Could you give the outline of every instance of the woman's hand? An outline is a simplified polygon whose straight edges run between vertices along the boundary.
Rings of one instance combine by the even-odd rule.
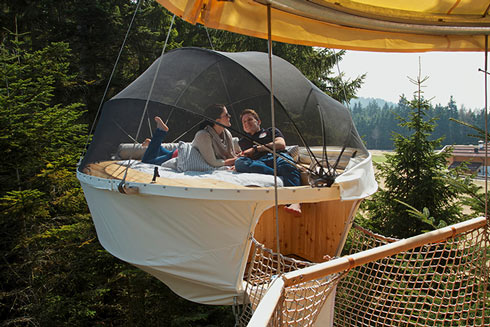
[[[236,158],[237,157],[233,157],[233,158],[226,159],[224,162],[224,165],[227,166],[234,166]]]

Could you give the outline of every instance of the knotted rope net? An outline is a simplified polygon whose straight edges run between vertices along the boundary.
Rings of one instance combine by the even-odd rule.
[[[254,239],[252,240],[251,259],[245,277],[246,284],[243,302],[242,311],[239,315],[239,320],[236,326],[246,326],[260,302],[276,278],[281,278],[280,276],[285,273],[307,267],[314,264],[310,262],[301,260],[275,253],[258,242]],[[329,276],[288,287],[285,288],[274,314],[269,324],[271,326],[280,326],[284,325],[301,326],[311,326],[314,321],[327,297],[332,291],[337,283],[339,278],[339,273],[333,276]]]
[[[324,264],[322,269],[330,269],[331,273],[319,274],[309,262],[299,261],[276,254],[254,241],[252,259],[246,280],[246,292],[240,325],[246,325],[251,318],[249,326],[314,326],[320,312],[325,314],[325,309],[334,308],[331,299],[335,296],[334,314],[323,315],[322,325],[330,326],[490,326],[489,274],[490,268],[490,257],[489,224],[483,217],[460,224],[458,228],[451,226],[406,240],[398,240],[375,234],[357,226],[351,229],[347,245],[346,256]],[[301,277],[296,283],[293,276],[304,276],[304,283]],[[316,277],[312,278],[302,274],[312,274],[312,268]],[[364,263],[355,265],[356,259]],[[372,260],[363,260],[370,256]],[[279,273],[285,275],[278,278]]]
[[[488,225],[480,228],[457,235],[442,242],[429,244],[377,260],[350,270],[342,279],[338,285],[335,308],[334,326],[486,326],[490,326],[490,304],[488,288],[489,272],[489,254]],[[351,245],[348,254],[356,253],[396,241],[370,232],[356,226],[350,232]]]

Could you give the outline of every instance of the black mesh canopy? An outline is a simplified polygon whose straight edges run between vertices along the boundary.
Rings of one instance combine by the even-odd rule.
[[[113,159],[120,143],[142,142],[146,138],[150,137],[155,125],[153,117],[157,115],[167,122],[170,129],[165,141],[172,142],[176,140],[191,141],[196,133],[199,124],[204,118],[204,109],[213,104],[225,104],[232,117],[230,130],[234,136],[241,137],[242,129],[239,115],[242,110],[250,108],[258,112],[262,121],[262,127],[271,127],[271,111],[269,79],[269,62],[267,53],[252,52],[232,53],[219,52],[197,48],[180,48],[167,53],[153,63],[146,71],[127,87],[104,104],[101,116],[96,128],[94,137],[80,168],[84,167],[88,163]],[[285,60],[274,56],[272,62],[275,117],[276,126],[282,131],[288,145],[311,146],[344,147],[355,149],[358,154],[368,154],[354,126],[348,109],[344,106],[324,93],[302,75],[299,70]],[[150,89],[154,82],[153,90],[149,97]]]

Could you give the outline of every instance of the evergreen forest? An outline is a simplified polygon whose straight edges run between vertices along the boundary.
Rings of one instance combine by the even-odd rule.
[[[113,257],[100,245],[79,183],[75,175],[77,164],[84,152],[101,103],[115,95],[144,71],[160,54],[168,34],[166,51],[185,46],[212,48],[221,51],[267,51],[267,41],[188,24],[177,18],[169,34],[172,15],[154,1],[112,0],[37,0],[4,0],[0,8],[0,146],[2,155],[0,169],[0,326],[226,326],[233,326],[235,321],[231,307],[201,305],[187,301],[177,296],[165,285],[142,271]],[[345,52],[279,43],[273,43],[273,53],[297,66],[309,80],[333,97],[345,102],[354,98],[363,81],[363,71],[355,80],[346,80],[334,68]],[[392,132],[403,134],[407,131],[398,125],[398,116],[407,118],[414,107],[403,96],[397,106],[378,107],[374,102],[366,107],[355,105],[351,109],[357,129],[370,149],[391,149],[395,147]],[[444,135],[444,144],[474,143],[465,129],[448,120],[454,118],[481,127],[483,112],[465,110],[452,101],[447,106],[437,105],[426,110],[428,118],[437,118],[437,126],[429,138],[438,139]],[[120,58],[117,68],[113,70],[116,58]],[[138,7],[138,12],[133,21],[133,14]],[[127,32],[132,20],[134,27]]]
[[[408,131],[399,124],[400,118],[407,118],[410,112],[410,99],[401,94],[399,102],[395,105],[386,103],[382,105],[372,99],[366,106],[358,102],[350,106],[352,116],[359,134],[363,139],[368,149],[390,150],[394,149],[394,135],[399,134],[407,136]],[[435,127],[429,138],[433,140],[442,138],[440,146],[462,144],[477,144],[478,140],[474,137],[468,128],[454,121],[455,120],[461,121],[476,127],[484,128],[484,109],[468,109],[463,106],[459,107],[452,97],[447,105],[429,103],[426,113],[426,119],[434,119]]]

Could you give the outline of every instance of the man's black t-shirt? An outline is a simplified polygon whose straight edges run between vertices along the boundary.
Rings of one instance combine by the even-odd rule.
[[[267,129],[263,129],[263,128],[253,135],[249,135],[251,139],[252,139],[260,144],[267,144],[272,142],[272,127]],[[239,144],[242,151],[244,151],[252,147],[253,147],[254,143],[247,138],[244,137],[239,140]],[[256,160],[270,152],[265,151],[263,152],[256,152],[252,155],[251,159]],[[275,128],[275,138],[280,137],[285,138],[279,129]]]

